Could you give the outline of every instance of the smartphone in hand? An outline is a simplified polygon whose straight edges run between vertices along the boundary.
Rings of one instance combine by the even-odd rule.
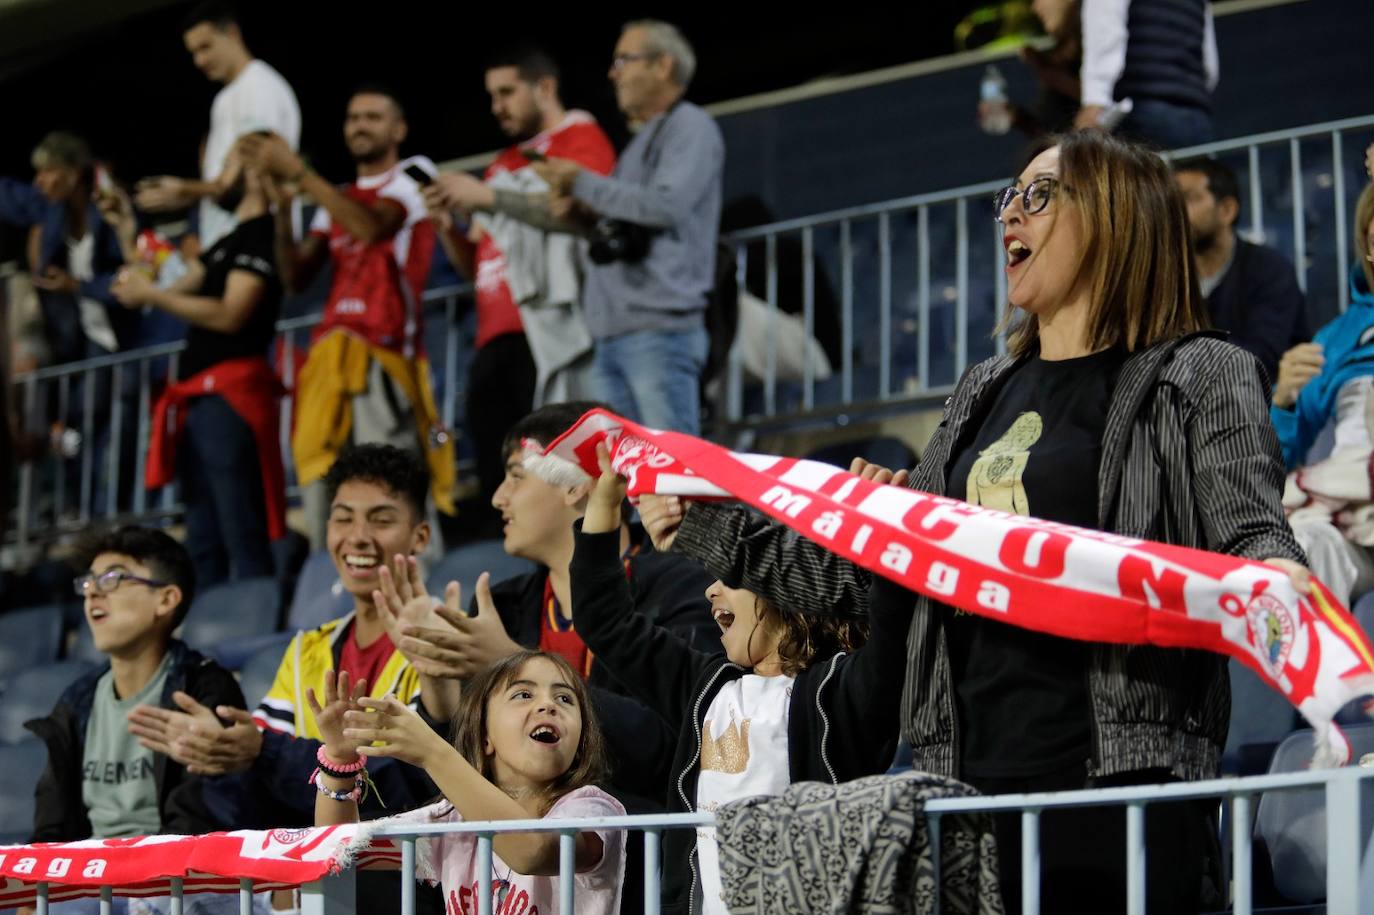
[[[410,177],[422,187],[427,186],[433,182],[435,176],[419,165],[412,163],[403,169],[404,173]]]

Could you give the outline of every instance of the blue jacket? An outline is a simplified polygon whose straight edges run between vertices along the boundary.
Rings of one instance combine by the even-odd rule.
[[[64,692],[49,716],[25,722],[25,726],[47,744],[48,762],[36,787],[33,842],[78,841],[90,837],[92,829],[83,799],[82,777],[85,737],[93,707],[96,686],[110,667],[108,662],[72,683]],[[187,774],[184,767],[162,754],[155,754],[154,770],[162,832],[173,834],[200,834],[237,824],[214,820],[202,796],[203,779]],[[171,695],[180,689],[211,709],[224,705],[244,708],[243,695],[233,675],[175,638],[167,646],[173,660],[159,705],[164,708],[175,708]]]
[[[23,228],[41,224],[39,263],[32,266],[40,273],[51,265],[66,269],[67,208],[65,204],[52,202],[31,184],[0,176],[0,221]],[[139,323],[139,313],[122,307],[110,294],[110,287],[118,270],[125,262],[115,230],[104,219],[92,201],[87,205],[86,224],[94,235],[93,278],[80,282],[80,296],[104,303],[121,347],[134,345]]]
[[[1292,470],[1301,465],[1313,443],[1334,413],[1339,391],[1346,382],[1354,378],[1374,374],[1374,295],[1368,287],[1362,268],[1355,264],[1351,277],[1351,303],[1347,311],[1322,327],[1312,341],[1323,345],[1324,369],[1303,388],[1291,410],[1271,406],[1271,418],[1280,440],[1287,469]]]

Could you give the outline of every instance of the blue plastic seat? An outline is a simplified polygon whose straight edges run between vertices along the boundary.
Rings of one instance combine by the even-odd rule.
[[[0,744],[14,745],[31,739],[35,736],[23,727],[24,721],[49,715],[62,693],[74,681],[95,669],[97,665],[82,661],[63,661],[56,663],[31,667],[18,676],[12,678],[0,703]]]
[[[1308,791],[1270,792],[1262,795],[1257,809],[1255,835],[1267,851],[1272,867],[1275,888],[1286,899],[1299,905],[1322,901],[1326,894],[1326,826],[1325,793],[1319,789]],[[1305,729],[1293,732],[1279,747],[1269,767],[1269,773],[1301,772],[1309,769],[1314,751],[1313,731]],[[1343,728],[1352,750],[1352,764],[1358,765],[1362,758],[1374,753],[1374,722]],[[1374,823],[1374,791],[1367,786],[1361,792],[1361,820],[1364,840],[1368,845],[1370,834],[1369,824]],[[1362,860],[1366,849],[1361,848]]]
[[[344,590],[331,556],[327,551],[321,550],[311,554],[299,574],[287,618],[287,629],[314,629],[328,621],[344,616],[355,608],[352,596]]]
[[[482,572],[490,572],[492,584],[534,571],[535,565],[529,561],[506,553],[500,540],[493,539],[464,545],[449,552],[428,573],[426,585],[431,594],[441,597],[449,581],[458,581],[462,588],[462,600],[465,608],[472,598],[476,581]]]
[[[18,844],[27,842],[32,835],[35,809],[35,788],[47,762],[47,747],[36,738],[11,746],[0,746],[0,772],[6,773],[6,777],[0,780],[0,844]]]
[[[264,644],[244,662],[238,673],[241,688],[250,711],[254,709],[270,689],[285,652],[295,632],[274,633],[274,640],[269,644]]]
[[[1276,748],[1298,725],[1297,711],[1285,697],[1242,663],[1233,660],[1228,664],[1231,690],[1231,709],[1230,726],[1222,760],[1223,775],[1254,775],[1265,771]]]
[[[0,680],[7,680],[20,672],[38,665],[51,663],[58,659],[62,639],[63,611],[59,604],[16,610],[0,614]]]
[[[216,647],[235,639],[268,634],[278,630],[281,612],[280,585],[274,577],[266,576],[221,584],[208,589],[197,596],[182,627],[182,639],[202,652],[212,653]]]

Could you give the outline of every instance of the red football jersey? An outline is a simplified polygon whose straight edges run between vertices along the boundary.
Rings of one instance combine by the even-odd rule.
[[[381,175],[361,177],[344,190],[351,199],[370,206],[383,198],[395,201],[405,209],[405,220],[394,236],[369,244],[361,243],[333,222],[324,207],[318,209],[311,225],[311,233],[327,238],[333,266],[333,280],[322,322],[315,332],[316,338],[335,329],[348,329],[375,345],[413,356],[423,353],[421,296],[429,273],[436,238],[418,184],[403,171],[406,166],[415,163],[433,173],[436,166],[426,157],[411,157]]]
[[[548,157],[573,160],[600,174],[609,175],[615,164],[615,151],[608,138],[590,114],[575,110],[569,112],[558,126],[527,141],[504,149],[488,168],[484,177],[488,180],[504,172],[516,172],[531,165],[521,150],[534,148]],[[523,331],[519,313],[506,281],[506,261],[501,251],[488,235],[484,235],[477,246],[475,279],[477,326],[475,345],[478,349],[499,335]]]

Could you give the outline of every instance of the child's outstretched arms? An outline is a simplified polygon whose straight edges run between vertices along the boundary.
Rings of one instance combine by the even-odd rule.
[[[382,699],[361,698],[358,709],[346,712],[344,735],[362,757],[390,757],[423,768],[465,821],[536,819],[541,816],[483,776],[449,743],[426,724],[416,711],[390,695]],[[492,843],[497,854],[518,873],[534,876],[553,876],[559,873],[559,837],[549,833],[499,834]],[[601,838],[593,832],[578,833],[575,859],[579,871],[599,863],[603,851]]]

